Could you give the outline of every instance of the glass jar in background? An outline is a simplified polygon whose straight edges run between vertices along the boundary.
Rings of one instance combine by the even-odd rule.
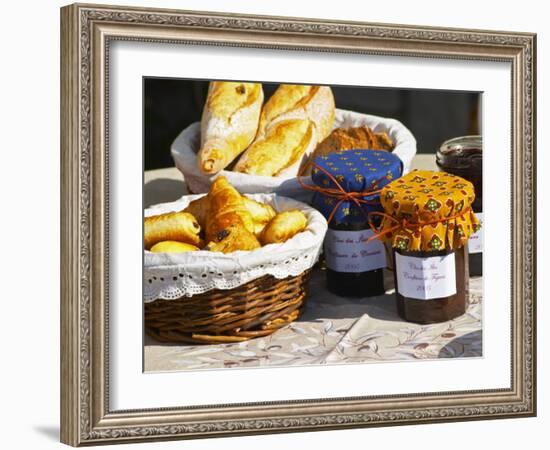
[[[482,196],[483,192],[482,173],[482,138],[479,134],[478,135],[463,136],[450,139],[442,143],[436,154],[436,163],[441,170],[461,177],[469,181],[474,185],[475,195],[475,200],[472,206],[473,210],[481,223],[483,223],[483,217]],[[480,230],[471,236],[468,243],[469,259],[469,267],[470,275],[475,276],[482,276],[483,244],[483,226]]]

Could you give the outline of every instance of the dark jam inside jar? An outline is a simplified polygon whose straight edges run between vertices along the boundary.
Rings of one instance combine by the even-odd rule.
[[[366,222],[352,223],[329,224],[329,231],[325,240],[325,255],[327,286],[328,290],[339,296],[352,297],[366,297],[384,294],[383,268],[361,271],[359,267],[364,266],[365,258],[375,258],[379,260],[381,256],[385,259],[385,251],[382,244],[378,241],[366,244],[366,239],[372,235],[370,228]],[[376,255],[368,254],[373,252],[373,247]],[[340,232],[352,232],[350,233],[338,233]],[[336,258],[341,259],[339,263]]]
[[[447,321],[460,316],[465,313],[467,301],[469,281],[468,260],[465,256],[467,251],[466,246],[456,250],[445,250],[429,252],[419,251],[403,251],[394,249],[393,254],[397,308],[399,316],[407,321],[423,324],[437,323]],[[450,294],[442,296],[432,296],[438,292],[446,292]],[[445,257],[432,260],[426,258]],[[449,267],[453,270],[453,274],[448,272]],[[399,255],[406,257],[398,260]],[[431,281],[419,281],[424,278]],[[442,285],[435,285],[435,283],[446,283]],[[445,264],[441,261],[446,258]],[[453,277],[455,283],[451,283]],[[403,282],[399,286],[399,280]]]
[[[482,141],[481,136],[464,136],[445,141],[441,146],[436,155],[436,162],[440,169],[444,171],[461,177],[469,181],[474,185],[475,195],[475,200],[472,206],[473,210],[481,221],[483,220],[482,196],[483,194],[482,187]],[[482,230],[470,238],[469,267],[470,276],[481,276],[483,255],[482,250]]]

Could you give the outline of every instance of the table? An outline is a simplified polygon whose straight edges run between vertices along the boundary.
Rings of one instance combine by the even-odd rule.
[[[144,337],[144,371],[171,371],[221,368],[226,367],[255,367],[321,364],[362,363],[389,361],[463,357],[482,357],[482,302],[483,282],[482,277],[472,277],[470,281],[469,302],[466,313],[461,317],[440,324],[420,325],[405,322],[397,315],[394,295],[392,272],[386,271],[385,278],[386,294],[376,297],[353,299],[335,296],[324,288],[325,275],[321,269],[316,269],[312,276],[305,308],[300,318],[295,322],[269,336],[235,344],[195,345],[165,344],[157,342],[148,336]],[[146,171],[144,178],[144,202],[146,207],[157,203],[174,201],[187,193],[181,174],[174,168]],[[412,168],[435,169],[434,155],[417,155],[413,161]]]

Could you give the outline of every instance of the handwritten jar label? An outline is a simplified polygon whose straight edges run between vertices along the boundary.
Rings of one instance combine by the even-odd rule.
[[[347,231],[334,230],[329,228],[326,235],[324,245],[325,255],[325,259],[327,267],[335,271],[352,273],[365,272],[386,267],[386,254],[384,245],[379,239],[374,239],[367,244],[367,239],[373,235],[373,230]]]
[[[483,213],[474,213],[480,222],[481,226],[480,230],[470,236],[468,242],[468,249],[470,254],[482,253],[483,249]]]
[[[426,258],[418,257],[405,256],[395,252],[395,267],[399,294],[403,295],[404,297],[425,300],[448,297],[456,294],[455,253],[443,256],[425,257]]]

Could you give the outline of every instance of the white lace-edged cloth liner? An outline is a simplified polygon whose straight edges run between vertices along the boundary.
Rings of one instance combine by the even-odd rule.
[[[155,253],[144,251],[143,294],[145,303],[160,299],[171,300],[186,296],[188,297],[215,289],[231,289],[266,275],[271,275],[279,279],[298,275],[313,266],[318,260],[327,227],[326,219],[316,210],[304,203],[274,194],[246,194],[252,199],[269,204],[278,212],[299,208],[306,215],[308,222],[307,229],[282,244],[270,244],[253,251],[241,251],[225,254],[219,252],[201,251],[181,253]],[[187,195],[174,202],[155,205],[145,210],[145,217],[184,209],[191,201],[204,195]]]

